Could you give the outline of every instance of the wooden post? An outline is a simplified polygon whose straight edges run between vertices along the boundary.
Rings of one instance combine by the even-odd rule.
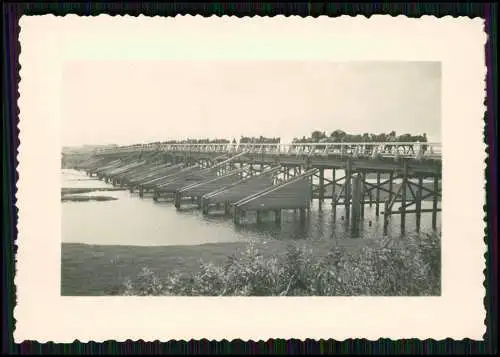
[[[274,213],[275,213],[275,221],[276,223],[280,223],[281,221],[281,209],[276,209]]]
[[[384,203],[384,235],[388,234],[387,233],[387,229],[389,221],[388,222],[390,213],[389,210],[389,202],[387,199]]]
[[[351,190],[351,183],[352,167],[352,163],[350,157],[347,162],[345,173],[345,184],[344,201],[345,207],[346,221],[349,222],[350,218],[350,212]]]
[[[319,171],[319,208],[321,211],[322,207],[322,204],[324,200],[324,168],[320,168]]]
[[[334,223],[336,220],[336,208],[337,204],[336,199],[336,170],[334,167],[332,170],[332,207]]]
[[[432,221],[432,228],[435,230],[437,226],[437,213],[438,193],[438,189],[439,191],[438,183],[438,179],[437,174],[435,177],[434,175],[434,180],[433,191],[434,189],[433,202]]]
[[[209,210],[209,206],[207,202],[205,201],[207,200],[202,200],[201,204],[202,212],[203,215],[207,215]]]
[[[351,222],[352,232],[355,236],[359,231],[359,227],[361,214],[362,200],[362,178],[363,174],[356,174],[352,179],[353,184],[352,185],[352,211]]]
[[[418,176],[418,186],[416,194],[416,229],[418,233],[420,231],[421,213],[421,204],[422,190],[423,180],[422,176]]]
[[[306,209],[303,208],[299,209],[300,219],[302,221],[306,220],[305,219],[305,210]]]
[[[389,175],[389,196],[388,198],[389,202],[392,202],[393,194],[393,172],[390,172]]]
[[[366,172],[364,171],[359,175],[358,179],[362,182],[360,182],[359,192],[360,200],[360,216],[362,220],[364,217],[364,212],[365,206],[364,202],[365,198],[365,190]]]
[[[314,188],[313,179],[313,175],[310,175],[308,179],[310,183],[310,197],[309,202],[312,202],[314,195]]]
[[[175,202],[174,200],[174,205],[178,210],[181,206],[181,203],[182,195],[178,190],[177,192],[175,192],[174,196]]]
[[[377,180],[376,197],[376,216],[379,216],[379,210],[380,192],[379,188],[380,184],[380,174],[381,173],[377,172]]]
[[[240,210],[239,208],[235,206],[234,209],[233,220],[234,224],[239,225],[240,223]]]
[[[401,219],[401,232],[403,235],[405,231],[406,209],[406,195],[407,177],[408,173],[407,160],[404,160],[403,165],[404,165],[403,170],[403,178],[401,190],[401,205],[400,209]]]

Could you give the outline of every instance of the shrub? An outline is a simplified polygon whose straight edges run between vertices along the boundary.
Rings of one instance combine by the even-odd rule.
[[[400,239],[383,239],[374,246],[367,246],[355,252],[348,252],[335,246],[325,257],[319,258],[305,248],[291,245],[285,255],[265,258],[253,242],[249,243],[245,251],[229,256],[225,264],[218,266],[211,263],[201,262],[199,272],[191,274],[170,273],[163,279],[145,267],[134,280],[126,280],[121,294],[129,295],[237,296],[351,296],[356,295],[379,296],[398,296],[439,295],[441,287],[440,279],[441,261],[440,236],[435,234],[407,237]]]

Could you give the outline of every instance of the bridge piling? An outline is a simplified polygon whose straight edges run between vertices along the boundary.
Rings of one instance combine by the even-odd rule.
[[[281,223],[282,210],[280,209],[276,210],[274,212],[275,217],[275,221],[277,224]]]
[[[384,219],[383,226],[383,234],[386,235],[387,235],[388,227],[389,220],[388,222],[389,216],[389,202],[387,199],[384,203],[384,207],[383,218]]]
[[[380,211],[379,213],[380,199],[380,172],[377,172],[377,179],[376,196],[376,215],[378,218]]]
[[[301,220],[302,222],[305,221],[305,210],[304,208],[300,208],[299,211],[300,222]]]
[[[364,171],[363,169],[359,175],[359,179],[361,180],[359,190],[360,190],[359,197],[361,202],[360,213],[360,218],[362,219],[364,218],[365,204],[366,190],[365,192],[366,173],[365,169]]]
[[[389,199],[388,197],[389,202],[392,202],[393,197],[393,183],[394,175],[392,171],[389,174]]]
[[[351,231],[354,237],[359,234],[359,229],[360,221],[362,217],[361,214],[364,203],[362,197],[362,186],[363,174],[359,173],[352,176],[352,202]]]
[[[318,199],[319,208],[323,209],[324,201],[331,198],[334,221],[336,220],[338,205],[344,205],[347,222],[352,223],[364,219],[367,212],[365,205],[375,206],[375,217],[380,216],[383,210],[385,228],[392,214],[401,214],[401,228],[404,233],[408,214],[416,213],[416,230],[421,230],[421,213],[432,212],[432,228],[437,229],[437,218],[441,165],[438,154],[430,150],[418,157],[410,152],[396,152],[398,148],[413,145],[406,143],[389,143],[395,149],[371,155],[385,143],[337,143],[333,144],[293,143],[280,145],[276,147],[259,144],[241,144],[237,146],[193,144],[160,144],[120,148],[90,157],[87,161],[78,164],[90,177],[96,176],[115,185],[127,185],[132,192],[136,187],[141,198],[149,187],[154,193],[153,200],[158,200],[159,196],[171,194],[188,184],[207,180],[211,177],[198,177],[199,171],[187,171],[178,176],[157,167],[165,161],[191,163],[204,170],[214,167],[218,176],[227,174],[237,166],[251,165],[252,172],[260,176],[267,166],[275,166],[282,169],[269,180],[268,185],[277,186],[294,180],[306,170],[315,167],[315,178],[308,176],[308,188],[302,186],[300,194],[292,189],[283,194],[283,198],[275,196],[262,196],[266,203],[273,201],[272,206],[258,209],[274,212],[276,220],[282,221],[276,214],[281,205],[287,209],[298,209],[304,219],[313,199]],[[204,211],[215,204],[222,204],[226,213],[225,197],[244,197],[264,188],[262,180],[253,184],[239,183],[227,193],[208,200],[206,205],[202,200],[200,208]],[[197,188],[195,192],[183,192],[186,197],[203,197],[205,189]],[[288,207],[289,199],[298,202],[301,195],[307,200],[299,206]],[[422,202],[432,197],[432,209],[422,209]],[[220,161],[234,155],[240,155],[236,161],[226,161],[219,166]],[[242,180],[249,176],[248,172],[240,172],[237,177]],[[339,169],[345,170],[345,177],[336,177]],[[376,184],[370,182],[370,176],[376,172]],[[243,207],[235,216],[243,214],[250,207]],[[393,209],[394,202],[401,202],[400,209]],[[332,169],[332,181],[324,173]],[[179,206],[179,198],[175,197],[174,204]],[[434,182],[422,182],[428,178],[433,178]],[[356,180],[361,180],[361,185],[358,189]],[[415,210],[407,209],[415,203]],[[218,186],[222,187],[226,184],[221,182]],[[386,182],[386,173],[390,177]],[[331,184],[332,192],[328,191]],[[439,144],[432,145],[439,148]]]
[[[432,227],[435,231],[437,224],[437,215],[438,209],[437,210],[438,189],[439,191],[438,182],[438,177],[436,176],[434,176],[433,188],[434,192],[433,199],[432,218]]]
[[[319,171],[319,207],[321,210],[324,199],[324,188],[325,190],[324,183],[324,168],[320,168]]]
[[[423,179],[421,175],[419,175],[418,178],[418,185],[415,199],[416,203],[416,229],[418,233],[420,231],[421,219],[421,201],[422,193]]]
[[[400,225],[401,229],[401,234],[404,234],[405,230],[406,220],[406,201],[407,197],[406,197],[408,182],[408,164],[407,160],[404,160],[403,165],[403,174],[401,190],[401,206],[400,211],[401,217],[401,221]]]
[[[345,182],[344,199],[345,211],[346,221],[348,222],[350,221],[350,217],[351,193],[351,189],[352,167],[352,162],[350,158],[347,161],[345,171]]]

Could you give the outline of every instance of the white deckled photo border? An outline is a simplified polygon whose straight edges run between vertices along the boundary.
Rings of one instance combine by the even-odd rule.
[[[20,18],[20,83],[19,88],[20,138],[17,192],[18,226],[16,277],[17,296],[15,341],[32,340],[43,342],[154,340],[226,339],[265,340],[270,338],[329,339],[365,338],[371,340],[382,338],[482,339],[485,332],[484,279],[486,245],[484,241],[485,168],[486,148],[483,138],[486,65],[484,47],[487,39],[483,19],[424,16],[418,19],[390,16],[319,18],[293,16],[239,18],[227,17],[180,16],[168,18],[99,15],[94,17],[40,15]],[[61,217],[60,184],[61,145],[60,130],[61,70],[65,62],[97,59],[124,60],[299,60],[344,61],[438,61],[442,63],[442,136],[443,150],[442,273],[442,295],[437,297],[67,297],[60,295],[61,265]]]

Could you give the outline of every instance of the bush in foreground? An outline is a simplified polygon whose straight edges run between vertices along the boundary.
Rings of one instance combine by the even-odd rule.
[[[440,235],[426,235],[419,237],[415,236],[397,240],[385,239],[374,247],[365,247],[355,252],[348,252],[336,247],[324,257],[315,257],[311,250],[290,246],[285,255],[265,258],[253,242],[249,243],[246,250],[229,257],[224,265],[217,266],[211,263],[201,263],[199,272],[191,274],[170,273],[162,279],[148,268],[143,268],[136,278],[125,282],[121,294],[126,295],[228,296],[351,296],[356,295],[377,296],[401,296],[440,295],[441,261]]]

